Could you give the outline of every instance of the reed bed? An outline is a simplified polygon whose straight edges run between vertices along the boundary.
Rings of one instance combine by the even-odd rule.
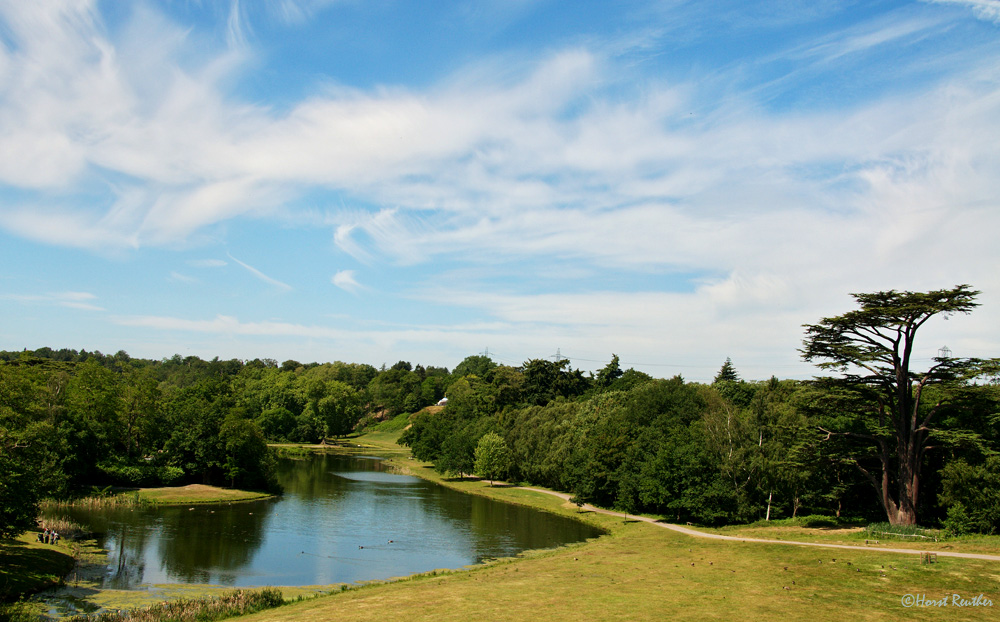
[[[46,517],[38,520],[39,530],[53,530],[58,533],[61,538],[75,539],[79,539],[88,535],[90,533],[83,526],[67,517]]]
[[[265,588],[257,590],[237,590],[228,592],[217,598],[183,599],[171,602],[165,602],[147,607],[121,611],[111,611],[72,617],[68,622],[208,622],[270,609],[285,604],[281,591],[275,588]]]
[[[145,506],[152,504],[150,500],[143,498],[138,491],[129,491],[118,494],[90,496],[67,500],[57,500],[49,499],[42,501],[41,506],[42,510],[49,510],[71,508],[98,509],[109,508],[129,508]]]

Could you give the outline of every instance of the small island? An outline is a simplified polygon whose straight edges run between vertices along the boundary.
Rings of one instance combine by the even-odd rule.
[[[172,487],[143,488],[138,490],[139,498],[143,501],[165,505],[202,504],[255,501],[275,496],[271,493],[222,488],[210,485],[196,484],[191,484],[186,486]]]

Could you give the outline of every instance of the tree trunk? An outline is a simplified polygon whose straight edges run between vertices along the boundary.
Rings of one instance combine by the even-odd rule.
[[[768,502],[766,516],[765,520],[768,521],[770,520],[771,509],[771,505],[772,501],[773,491],[769,491]]]

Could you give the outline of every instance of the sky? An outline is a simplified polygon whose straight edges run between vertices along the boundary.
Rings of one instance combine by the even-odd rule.
[[[808,378],[821,372],[800,358],[804,326],[855,308],[852,292],[939,290],[966,283],[981,292],[973,314],[931,320],[917,337],[918,364],[947,346],[955,356],[1000,356],[1000,0],[876,1],[489,0],[471,1],[316,0],[0,1],[0,349],[72,348],[158,359],[173,356],[392,364],[400,360],[452,368],[467,356],[486,353],[501,365],[559,356],[585,372],[602,368],[611,358],[655,376],[710,382],[728,356],[743,379]]]

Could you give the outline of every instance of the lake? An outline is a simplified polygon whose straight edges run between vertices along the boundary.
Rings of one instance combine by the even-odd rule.
[[[156,584],[184,583],[238,586],[322,585],[399,577],[442,568],[459,568],[491,558],[511,557],[525,550],[550,548],[600,535],[599,530],[568,518],[461,493],[422,479],[388,472],[381,459],[324,453],[297,459],[279,460],[279,481],[286,491],[283,497],[250,503],[70,511],[62,512],[96,532],[101,545],[110,552],[102,587],[110,589],[141,589]]]

